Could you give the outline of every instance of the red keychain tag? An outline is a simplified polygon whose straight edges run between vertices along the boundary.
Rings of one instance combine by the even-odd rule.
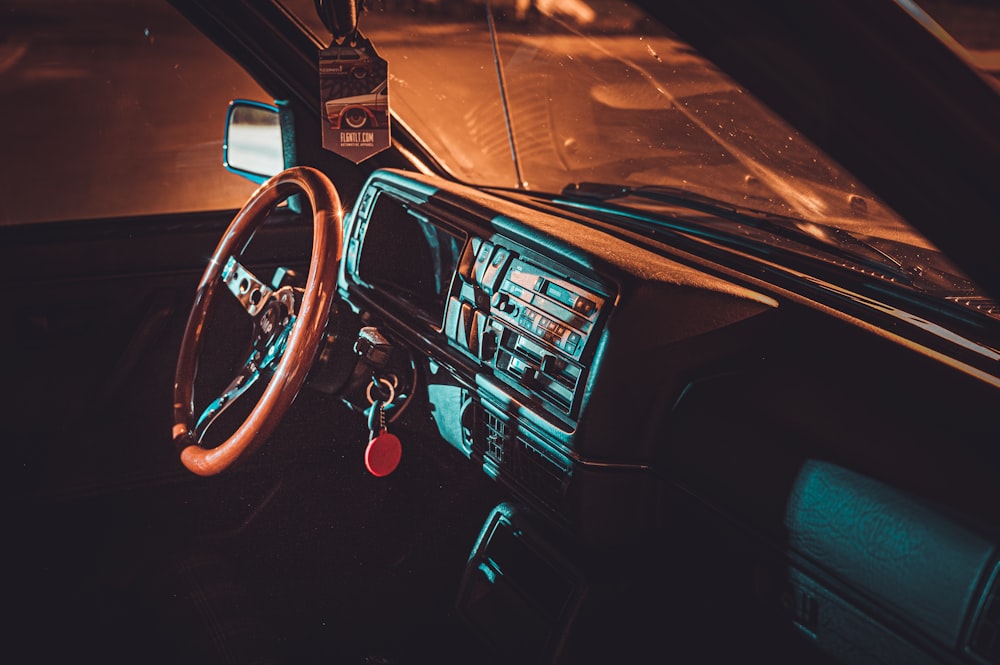
[[[369,441],[365,453],[365,464],[368,471],[377,477],[383,477],[389,475],[397,468],[401,458],[401,443],[397,436],[383,429],[380,433],[376,435]]]
[[[352,161],[358,163],[389,147],[390,139],[387,62],[379,56],[368,40],[358,34],[341,44],[333,44],[319,53],[319,68],[323,147]]]

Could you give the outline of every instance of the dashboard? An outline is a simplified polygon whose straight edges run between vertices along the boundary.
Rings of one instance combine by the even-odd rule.
[[[430,176],[381,169],[370,176],[346,222],[344,259],[338,281],[339,294],[366,322],[410,349],[419,369],[430,416],[440,438],[508,490],[513,503],[500,505],[487,519],[466,569],[457,607],[502,648],[527,644],[510,658],[521,659],[586,642],[587,623],[576,616],[597,584],[579,563],[604,552],[660,570],[666,560],[685,572],[668,593],[687,589],[694,604],[709,596],[729,599],[706,624],[754,625],[747,639],[767,634],[746,619],[763,608],[838,660],[852,660],[859,634],[902,662],[998,663],[993,624],[997,610],[997,535],[974,525],[997,523],[991,471],[968,464],[960,444],[941,456],[940,441],[986,441],[980,414],[993,399],[991,387],[812,304],[662,243],[655,248],[642,237],[510,192],[486,192]],[[948,487],[947,478],[961,478],[968,492],[929,491]],[[601,621],[642,622],[643,616],[621,614]],[[605,607],[643,606],[632,599]]]
[[[773,299],[645,250],[601,230],[571,223],[559,216],[442,180],[385,170],[372,175],[348,221],[340,286],[346,297],[415,344],[427,358],[427,393],[441,437],[489,474],[578,535],[595,542],[653,529],[655,516],[635,506],[653,506],[658,483],[651,473],[657,434],[648,427],[698,373],[740,345],[723,331],[775,309]]]

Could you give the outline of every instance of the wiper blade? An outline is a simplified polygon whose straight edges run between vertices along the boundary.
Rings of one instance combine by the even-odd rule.
[[[778,217],[769,213],[747,209],[742,209],[727,202],[684,190],[680,188],[667,186],[642,186],[636,187],[606,183],[584,181],[579,183],[570,183],[563,188],[561,195],[596,200],[607,200],[634,196],[674,204],[715,214],[723,211],[731,213],[752,213],[769,216]]]
[[[631,197],[636,197],[707,213],[721,218],[755,227],[827,251],[833,250],[854,261],[866,263],[911,283],[911,277],[898,259],[845,230],[792,217],[735,205],[731,203],[670,186],[641,186],[637,187],[595,182],[581,182],[568,184],[561,192],[562,196],[585,200],[602,201]]]

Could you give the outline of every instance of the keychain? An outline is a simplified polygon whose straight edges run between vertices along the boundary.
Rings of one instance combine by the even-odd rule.
[[[365,464],[368,471],[377,477],[383,477],[392,473],[397,467],[401,458],[401,443],[398,437],[387,430],[385,411],[385,407],[392,404],[395,397],[395,387],[391,382],[384,378],[374,379],[368,386],[366,394],[371,405],[368,415],[368,425],[370,436],[365,453]],[[373,390],[379,391],[377,395],[373,395]]]

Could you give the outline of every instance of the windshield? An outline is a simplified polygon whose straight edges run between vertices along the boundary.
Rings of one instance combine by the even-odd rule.
[[[396,9],[388,2],[361,15],[361,30],[389,62],[390,104],[395,114],[454,177],[469,184],[555,193],[572,183],[591,181],[634,187],[666,186],[722,200],[733,205],[832,225],[845,230],[930,248],[929,244],[853,177],[687,44],[635,7],[622,3],[570,0],[529,3],[492,3],[493,13],[489,16],[482,3],[436,1]],[[287,3],[325,45],[331,39],[316,21],[311,0]],[[819,109],[833,91],[816,89],[813,96]],[[788,76],[796,76],[795,62],[788,62]]]

